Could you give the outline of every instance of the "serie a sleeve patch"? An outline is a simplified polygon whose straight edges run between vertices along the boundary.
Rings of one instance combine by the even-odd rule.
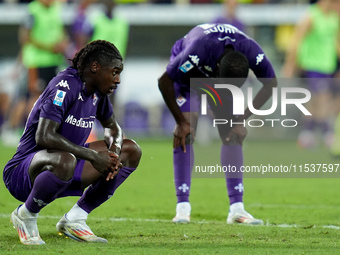
[[[53,101],[53,104],[58,106],[62,106],[64,98],[65,98],[66,94],[66,92],[61,90],[57,90],[56,94]]]
[[[188,72],[190,70],[194,67],[189,60],[187,61],[183,64],[181,65],[179,69],[184,73]]]

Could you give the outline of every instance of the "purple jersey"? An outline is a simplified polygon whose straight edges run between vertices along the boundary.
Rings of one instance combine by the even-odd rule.
[[[223,53],[227,45],[232,45],[235,51],[243,53],[248,59],[250,69],[253,71],[257,78],[271,78],[275,77],[275,72],[270,62],[259,45],[252,39],[232,25],[226,24],[209,23],[199,25],[195,27],[185,36],[176,42],[172,49],[172,55],[166,70],[169,75],[174,81],[189,87],[190,78],[195,77],[213,77],[216,70],[216,66],[219,58]]]
[[[52,79],[43,93],[36,102],[27,120],[24,132],[20,140],[17,151],[11,160],[7,164],[4,171],[4,175],[31,153],[43,149],[38,147],[35,141],[35,136],[38,126],[39,118],[46,118],[56,122],[60,125],[57,132],[75,144],[84,146],[94,124],[95,117],[100,121],[104,121],[110,118],[113,113],[113,107],[107,96],[100,96],[96,94],[90,94],[86,93],[85,85],[81,80],[75,69],[71,68],[67,68]]]

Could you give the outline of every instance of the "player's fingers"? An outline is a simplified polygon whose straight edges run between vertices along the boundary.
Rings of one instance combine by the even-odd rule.
[[[115,175],[116,177],[117,171],[116,171],[112,173],[110,173],[110,178],[111,180],[114,179]]]
[[[196,140],[195,139],[195,132],[193,132],[192,134],[191,132],[192,139]]]
[[[122,163],[121,163],[120,159],[116,162],[115,169],[116,171],[120,169],[122,167]]]
[[[173,143],[173,148],[176,148],[180,146],[180,139],[179,141],[178,137],[174,136]]]
[[[226,142],[231,143],[233,143],[238,142],[239,138],[239,137],[235,132],[231,131],[227,136],[226,138]]]
[[[195,129],[191,128],[190,133],[193,139],[195,139],[196,133],[195,134]]]
[[[119,164],[115,164],[110,167],[110,172],[116,173],[115,172],[119,171],[121,163],[117,163]]]
[[[113,151],[109,151],[109,156],[111,157],[118,158],[119,156],[114,152]]]
[[[182,137],[181,142],[180,144],[182,149],[184,153],[186,153],[186,149],[185,138],[183,138]]]
[[[238,140],[241,145],[242,143],[245,138],[247,134],[247,132],[243,132],[239,135],[238,136]]]
[[[110,181],[108,180],[112,179],[113,172],[109,172],[106,178],[106,181]]]
[[[118,168],[118,170],[110,168],[112,169],[109,170],[111,170],[108,174],[106,178],[106,182],[107,181],[114,179],[114,177],[118,174],[119,170]]]
[[[243,136],[238,136],[238,141],[241,145],[242,144],[245,137]]]

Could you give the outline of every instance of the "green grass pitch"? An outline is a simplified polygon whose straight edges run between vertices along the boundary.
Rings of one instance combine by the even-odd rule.
[[[171,220],[175,213],[176,200],[174,190],[172,167],[171,140],[157,140],[136,139],[144,152],[139,169],[121,186],[110,200],[90,214],[87,223],[96,234],[109,240],[109,244],[93,244],[76,242],[58,235],[55,226],[61,216],[72,207],[78,198],[73,197],[56,200],[40,212],[38,223],[40,234],[47,245],[36,247],[22,245],[15,230],[9,221],[10,214],[20,203],[11,196],[1,181],[0,188],[0,254],[178,254],[339,254],[340,226],[339,179],[337,174],[332,178],[246,178],[244,201],[247,210],[256,217],[264,220],[266,226],[251,226],[229,225],[225,223],[228,212],[228,200],[224,178],[193,178],[191,194],[192,214],[190,224],[182,225],[172,224]],[[294,141],[282,141],[278,142],[268,141],[246,141],[244,148],[246,165],[259,165],[264,162],[279,165],[322,163],[335,164],[340,162],[330,157],[326,149],[321,148],[310,151],[299,150]],[[15,148],[6,148],[0,144],[0,163],[1,169],[14,152]]]

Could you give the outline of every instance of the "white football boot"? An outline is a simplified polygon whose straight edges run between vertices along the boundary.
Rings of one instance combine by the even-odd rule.
[[[46,243],[40,237],[37,225],[37,217],[35,217],[22,214],[24,213],[19,213],[19,208],[22,206],[20,206],[12,212],[11,217],[11,221],[13,225],[13,227],[17,230],[19,237],[21,243],[27,245],[41,245]]]
[[[176,208],[176,215],[172,220],[173,223],[188,223],[190,222],[191,206],[189,202],[180,202],[182,203],[177,203]]]
[[[68,237],[80,242],[95,242],[106,243],[109,242],[105,239],[101,237],[96,236],[85,222],[85,220],[71,221],[68,220],[66,214],[65,214],[56,225],[57,230],[60,234],[64,234]]]
[[[239,224],[258,225],[263,225],[263,221],[259,219],[254,218],[253,216],[246,211],[245,211],[243,203],[239,202],[237,203],[235,203],[230,206],[230,210],[228,215],[226,223],[229,224]]]

